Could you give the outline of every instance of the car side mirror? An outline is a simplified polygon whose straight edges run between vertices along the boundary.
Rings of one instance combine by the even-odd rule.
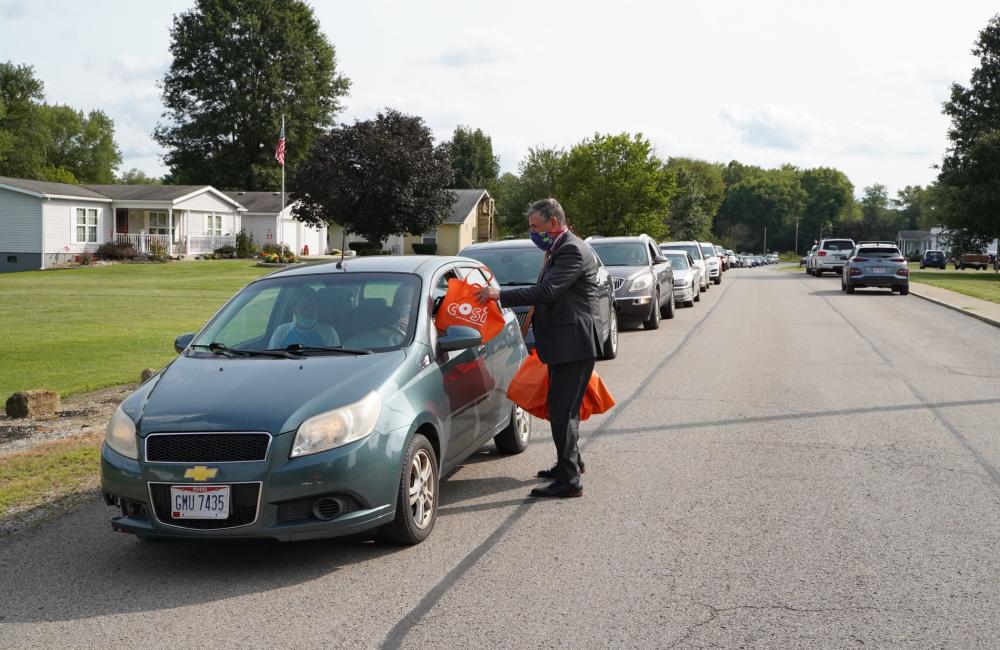
[[[441,352],[462,350],[477,346],[482,343],[482,336],[479,331],[470,327],[453,325],[448,327],[445,334],[438,338],[438,347]]]
[[[196,333],[194,332],[178,335],[174,342],[174,348],[177,354],[181,354],[186,349],[193,339]]]
[[[661,255],[657,255],[657,256],[653,258],[654,263],[658,264],[665,263],[669,260],[665,256]]]

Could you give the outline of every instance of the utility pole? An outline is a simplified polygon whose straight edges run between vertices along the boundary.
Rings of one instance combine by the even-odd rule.
[[[766,239],[767,235],[767,230],[766,226],[764,226],[763,245],[763,254],[766,255],[767,253]]]
[[[799,218],[797,215],[795,222],[795,254],[798,258],[798,251],[799,229]]]

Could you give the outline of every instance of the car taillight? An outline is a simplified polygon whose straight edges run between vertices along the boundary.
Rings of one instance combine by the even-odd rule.
[[[851,267],[853,268],[850,268],[850,274],[853,275],[859,275],[863,273],[860,269]]]
[[[897,271],[898,276],[899,275],[908,276],[908,272],[909,272],[907,268],[904,268]]]
[[[817,252],[818,257],[819,256],[826,256],[827,252],[825,250],[821,250]]]
[[[854,262],[867,262],[869,258],[858,257],[856,257],[851,260]]]
[[[895,262],[904,262],[906,261],[905,258],[901,257],[897,257],[895,258],[891,258],[890,261]]]

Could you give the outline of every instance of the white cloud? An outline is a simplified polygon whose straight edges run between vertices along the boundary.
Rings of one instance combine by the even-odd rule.
[[[495,30],[480,30],[479,34],[465,32],[461,34],[463,45],[452,47],[443,51],[434,61],[440,65],[453,67],[480,66],[512,61],[518,57],[520,50],[517,42],[505,35]],[[463,44],[470,41],[474,41],[472,45]]]

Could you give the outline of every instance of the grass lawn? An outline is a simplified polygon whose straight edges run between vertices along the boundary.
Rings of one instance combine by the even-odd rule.
[[[0,274],[0,333],[4,339],[0,349],[0,401],[19,390],[42,388],[57,390],[64,396],[113,385],[138,381],[140,372],[144,367],[160,368],[175,356],[173,341],[178,334],[198,330],[221,305],[246,283],[271,271],[243,259],[155,264],[126,264],[74,269]]]
[[[29,450],[0,457],[0,520],[12,510],[22,511],[94,488],[98,483],[101,434],[88,435],[43,443]]]
[[[1000,304],[1000,275],[991,270],[978,271],[969,269],[961,271],[920,270],[911,265],[910,278],[912,282],[922,283],[957,292],[965,295],[990,301]]]

